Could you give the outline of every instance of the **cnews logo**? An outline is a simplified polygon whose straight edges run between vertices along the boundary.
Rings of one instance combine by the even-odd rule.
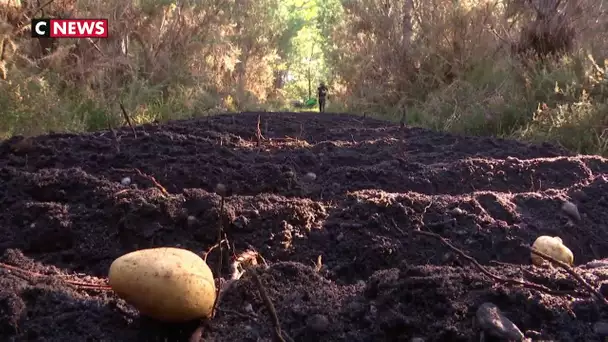
[[[38,38],[108,38],[108,19],[32,19],[31,26],[32,38]]]

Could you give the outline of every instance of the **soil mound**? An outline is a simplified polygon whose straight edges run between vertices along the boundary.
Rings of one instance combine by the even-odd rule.
[[[551,145],[536,145],[485,137],[467,137],[392,125],[382,121],[342,114],[280,113],[244,113],[137,127],[137,136],[129,129],[81,134],[54,134],[30,138],[16,137],[0,143],[0,262],[19,269],[0,268],[0,341],[187,341],[198,324],[164,325],[141,316],[112,292],[74,288],[63,280],[102,284],[113,259],[135,249],[159,246],[176,246],[202,253],[216,243],[218,222],[222,221],[232,248],[224,257],[222,277],[228,277],[231,256],[255,248],[270,266],[258,271],[284,331],[293,341],[409,341],[417,337],[429,341],[479,341],[480,326],[475,322],[476,309],[484,302],[492,302],[532,340],[600,341],[602,337],[593,324],[608,320],[608,311],[564,270],[531,267],[528,247],[538,235],[560,236],[575,256],[576,271],[596,288],[608,281],[608,263],[593,261],[608,258],[608,160],[595,156],[577,156]],[[226,293],[217,316],[204,328],[204,341],[270,341],[274,333],[270,315],[251,276],[247,273]],[[560,208],[565,199],[577,204],[582,220],[572,220]],[[535,283],[546,291],[500,282],[487,275]],[[219,182],[229,191],[222,212],[220,196],[213,191]],[[214,271],[220,258],[215,249],[207,260]],[[483,270],[461,256],[459,250],[476,259]],[[263,139],[258,141],[258,115]]]

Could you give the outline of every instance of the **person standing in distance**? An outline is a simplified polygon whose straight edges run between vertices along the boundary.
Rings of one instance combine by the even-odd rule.
[[[318,88],[318,99],[320,113],[325,111],[325,106],[328,89],[325,85],[324,82],[321,82],[319,87]]]

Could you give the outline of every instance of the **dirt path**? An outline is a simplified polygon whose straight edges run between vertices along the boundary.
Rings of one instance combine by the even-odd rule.
[[[135,249],[156,246],[180,246],[201,253],[216,242],[220,197],[212,192],[218,182],[227,185],[229,195],[223,217],[227,234],[237,253],[253,247],[272,265],[261,277],[277,309],[282,327],[294,341],[408,341],[415,336],[430,341],[478,341],[478,328],[472,323],[478,306],[487,301],[495,303],[529,338],[565,341],[601,341],[593,331],[593,323],[608,318],[608,312],[562,271],[545,271],[531,266],[526,246],[541,234],[558,235],[574,251],[576,266],[608,256],[608,160],[597,157],[577,157],[550,145],[536,146],[505,140],[453,136],[420,129],[394,127],[380,121],[345,115],[261,113],[261,128],[265,138],[298,138],[267,141],[259,148],[255,145],[256,112],[138,128],[137,139],[128,128],[118,132],[119,152],[109,131],[85,135],[54,134],[23,141],[16,137],[0,145],[0,262],[54,277],[35,280],[0,269],[0,341],[187,341],[193,326],[163,326],[139,317],[129,306],[108,292],[75,290],[61,282],[61,278],[88,282],[105,277],[112,259]],[[222,310],[204,333],[204,341],[271,341],[270,317],[251,279],[246,276],[224,298]],[[495,283],[439,241],[410,233],[416,228],[440,234],[496,274],[571,292],[570,296],[554,296],[530,289]],[[573,225],[559,209],[564,198],[577,203],[583,220]],[[595,286],[608,281],[608,267],[579,272]],[[152,176],[172,194],[166,198],[146,175]],[[212,252],[208,261],[214,270],[219,256]],[[318,273],[313,268],[320,255],[323,266]],[[314,182],[303,176],[309,171],[317,174]],[[131,177],[132,185],[120,185],[123,177]]]

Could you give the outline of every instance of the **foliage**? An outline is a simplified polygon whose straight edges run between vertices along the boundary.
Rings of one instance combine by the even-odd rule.
[[[333,44],[326,49],[327,63],[341,85],[340,111],[353,111],[399,120],[405,116],[406,123],[466,134],[489,135],[555,142],[584,153],[606,153],[606,115],[607,83],[605,59],[608,55],[608,17],[599,0],[581,1],[462,0],[458,1],[434,0],[425,1],[413,0],[343,0],[344,15],[327,24],[325,18],[319,23]]]
[[[0,7],[0,137],[59,131],[95,130],[125,124],[118,104],[123,103],[135,122],[177,119],[229,111],[262,109],[287,110],[293,100],[305,101],[321,80],[330,87],[329,110],[357,112],[453,132],[556,142],[581,152],[608,154],[606,107],[608,90],[608,16],[600,0],[286,0],[199,0],[127,1],[55,0],[39,10],[32,0],[16,6],[4,1]],[[33,40],[27,31],[29,18],[38,17],[104,17],[110,19],[111,37],[106,40]]]
[[[288,30],[288,22],[281,12],[282,1],[276,0],[247,1],[243,0],[171,1],[103,2],[66,0],[49,3],[37,16],[56,17],[69,13],[69,17],[104,17],[110,20],[110,38],[106,40],[34,40],[29,37],[27,18],[33,17],[37,8],[33,4],[20,7],[0,6],[0,33],[3,48],[1,64],[4,78],[0,83],[0,103],[6,104],[1,113],[0,135],[36,134],[51,130],[96,130],[123,123],[119,106],[122,102],[137,122],[174,119],[215,113],[229,109],[254,108],[268,99],[275,91],[275,70],[281,61],[277,46]]]

